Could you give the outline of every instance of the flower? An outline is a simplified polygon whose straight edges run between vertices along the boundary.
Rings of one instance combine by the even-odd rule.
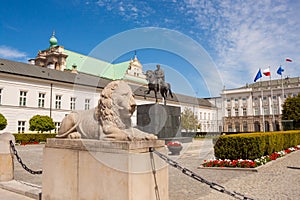
[[[225,159],[224,160],[218,159],[204,160],[204,163],[201,165],[204,167],[230,167],[249,168],[254,168],[258,166],[263,165],[272,160],[276,160],[276,159],[284,156],[294,151],[299,150],[300,150],[300,145],[293,147],[283,150],[279,152],[275,152],[270,155],[264,156],[261,157],[254,160],[247,160],[239,159],[235,160]]]
[[[181,145],[183,144],[178,141],[171,142],[171,141],[167,143],[167,146],[179,146],[177,147],[181,146],[183,146]]]

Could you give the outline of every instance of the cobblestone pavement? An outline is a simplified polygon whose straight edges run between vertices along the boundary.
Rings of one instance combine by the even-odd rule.
[[[184,167],[188,168],[207,180],[220,184],[230,191],[236,191],[247,196],[255,199],[264,200],[268,199],[277,200],[295,200],[300,198],[300,170],[287,168],[287,166],[300,167],[300,151],[294,152],[278,160],[272,162],[260,168],[258,172],[231,170],[201,169],[198,168],[204,159],[209,159],[213,158],[212,140],[208,139],[203,140],[195,140],[190,144],[184,144],[184,148],[180,156],[169,156]],[[178,170],[170,166],[169,169],[169,200],[206,200],[223,199],[225,200],[236,199],[225,194],[210,189],[209,186],[199,182],[183,174]],[[18,146],[17,149],[22,159],[29,167],[35,170],[40,170],[42,167],[42,150],[45,145],[30,145],[26,146]],[[19,164],[15,160],[15,179],[24,181],[30,183],[41,185],[41,175],[32,175],[24,171]]]

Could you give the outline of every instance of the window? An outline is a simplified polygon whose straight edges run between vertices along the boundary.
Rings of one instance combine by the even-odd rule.
[[[238,98],[236,98],[234,100],[236,105],[237,103],[238,105]]]
[[[75,106],[76,98],[75,97],[71,97],[70,100],[70,110],[75,110]]]
[[[26,100],[27,92],[25,91],[20,91],[19,104],[19,106],[26,106]]]
[[[248,126],[246,121],[244,121],[243,124],[243,131],[246,132],[248,131]]]
[[[38,107],[40,108],[44,108],[45,104],[45,93],[39,93],[38,100]]]
[[[85,110],[89,110],[90,108],[90,99],[85,99]]]
[[[228,132],[233,132],[232,124],[228,124]]]
[[[206,113],[204,113],[204,120],[206,120]]]
[[[239,122],[235,122],[235,132],[240,132],[240,123]]]
[[[235,116],[239,116],[239,112],[238,109],[235,109]]]
[[[245,108],[243,108],[243,116],[247,116],[247,109]]]
[[[246,103],[247,98],[245,97],[242,98],[243,103]]]
[[[264,107],[264,115],[269,115],[269,109],[266,107]]]
[[[60,95],[56,95],[55,102],[55,108],[57,109],[61,109],[61,102],[62,96]]]
[[[273,109],[273,113],[276,115],[278,115],[278,107],[276,105]]]
[[[227,99],[227,102],[230,103],[230,99]]]
[[[208,120],[210,120],[210,113],[208,113]]]
[[[202,112],[200,112],[200,120],[202,120]]]
[[[259,115],[259,110],[257,106],[255,109],[254,107],[254,115],[257,116]]]
[[[57,133],[58,133],[59,127],[60,129],[61,122],[54,122],[55,126],[55,128],[54,132]]]
[[[231,117],[231,110],[229,109],[227,110],[228,116],[229,117]]]
[[[2,98],[2,88],[0,88],[0,105],[2,104],[2,100],[1,102]]]
[[[25,121],[18,121],[18,133],[24,133],[25,131]]]
[[[263,99],[264,104],[267,100],[267,97],[264,96]]]

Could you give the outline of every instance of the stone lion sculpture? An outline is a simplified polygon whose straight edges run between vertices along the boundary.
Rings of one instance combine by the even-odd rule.
[[[149,140],[158,139],[155,135],[146,133],[131,126],[131,117],[135,110],[136,106],[133,93],[128,84],[123,81],[112,81],[104,88],[102,92],[96,108],[90,110],[80,111],[74,111],[69,114],[62,120],[61,125],[56,138],[68,138],[75,139],[82,138],[89,139],[112,140]]]

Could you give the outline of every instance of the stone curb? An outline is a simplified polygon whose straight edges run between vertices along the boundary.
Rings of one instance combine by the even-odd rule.
[[[294,151],[282,157],[275,159],[277,160],[270,161],[263,165],[259,166],[255,168],[246,168],[230,167],[205,167],[201,166],[197,167],[197,169],[218,170],[224,170],[241,171],[258,172],[262,170],[262,169],[274,164],[275,163],[282,161],[286,158],[297,152],[298,151]]]
[[[1,182],[0,183],[0,188],[13,192],[19,194],[23,195],[30,198],[38,200],[41,199],[41,191],[42,193],[41,187],[30,183],[26,183],[21,181],[11,180],[13,181]]]

